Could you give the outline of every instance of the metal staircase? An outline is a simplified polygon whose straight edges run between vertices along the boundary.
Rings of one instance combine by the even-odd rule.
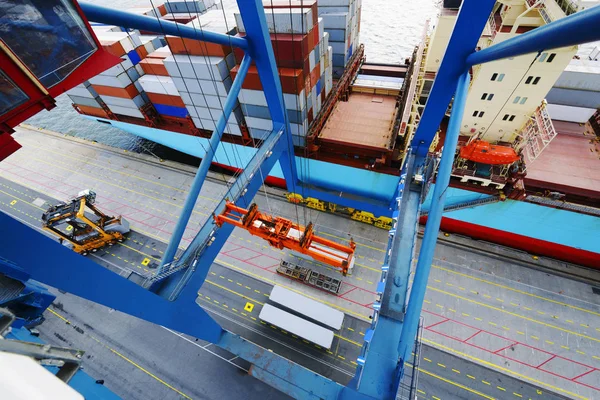
[[[531,162],[535,161],[543,151],[557,135],[551,119],[546,108],[546,104],[544,101],[525,124],[522,130],[522,141],[519,148],[524,148],[528,161]]]

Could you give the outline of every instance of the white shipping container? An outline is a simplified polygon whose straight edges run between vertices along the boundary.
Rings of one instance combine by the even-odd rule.
[[[98,101],[93,98],[77,96],[76,95],[68,94],[68,96],[73,103],[79,105],[87,106],[92,107],[101,108],[100,102],[99,104]]]
[[[313,71],[316,65],[316,59],[315,55],[318,51],[319,50],[315,47],[309,54],[308,58],[309,60],[309,70],[312,71]]]
[[[128,108],[140,108],[144,106],[145,102],[140,94],[132,99],[109,96],[102,95],[101,98],[107,105],[112,106],[116,106]]]
[[[346,8],[350,6],[350,4],[354,3],[354,0],[317,0],[317,4],[319,8],[324,7],[346,7]]]
[[[122,63],[120,63],[100,73],[100,75],[104,76],[108,76],[115,77],[127,71],[125,69],[122,65]]]
[[[133,50],[142,44],[138,35],[134,33],[129,34],[125,32],[101,32],[96,35],[100,41],[109,42],[119,42],[125,51],[127,53]]]
[[[231,77],[226,78],[223,82],[218,82],[206,80],[198,80],[194,79],[173,77],[173,81],[178,91],[193,93],[226,97],[232,83]]]
[[[164,60],[164,64],[170,76],[198,79],[224,81],[229,75],[229,70],[235,66],[235,60],[232,52],[227,57],[223,58],[219,57],[190,56],[184,55],[173,55],[168,57]]]
[[[554,87],[594,91],[600,91],[600,62],[588,60],[573,60],[571,62],[560,76],[554,85]]]
[[[174,83],[172,78],[163,76],[151,75],[144,75],[137,82],[145,92],[177,96],[179,96],[179,92],[176,87]]]
[[[311,299],[307,297],[278,285],[275,285],[270,293],[269,300],[295,312],[336,330],[341,329],[344,318],[344,313],[322,303]]]
[[[330,350],[332,344],[334,335],[332,331],[272,306],[266,303],[262,308],[259,317],[262,320],[300,337],[308,341]]]
[[[108,76],[98,75],[92,78],[90,78],[89,82],[94,85],[109,86],[119,88],[125,88],[133,83],[125,71],[124,72],[115,77]]]
[[[348,47],[345,43],[339,42],[330,42],[330,46],[333,50],[333,54],[339,54],[346,55],[347,50],[349,46]]]
[[[197,128],[213,131],[216,129],[216,122],[209,119],[201,119],[196,117],[192,117],[193,121]],[[241,132],[239,126],[234,123],[228,123],[223,133],[227,133],[240,136]],[[215,160],[218,162],[221,160]]]
[[[588,121],[594,114],[598,110],[590,108],[585,108],[561,105],[553,104],[548,104],[547,107],[548,112],[552,120],[566,121],[571,122],[580,123],[584,123]]]
[[[326,14],[320,15],[323,19],[324,28],[325,30],[329,29],[333,29],[346,30],[350,29],[350,18],[347,12],[339,13]]]
[[[239,94],[238,99],[240,103],[261,106],[268,107],[267,102],[263,91],[257,90],[245,89],[241,89]],[[286,109],[293,110],[304,109],[305,105],[305,94],[304,89],[297,95],[293,94],[284,93],[284,100]]]
[[[270,33],[292,33],[307,34],[313,27],[312,11],[310,8],[294,9],[277,8],[275,9],[266,9],[265,11],[268,28]],[[240,14],[236,12],[235,16],[236,24],[240,32],[245,32],[245,28]]]
[[[322,38],[325,32],[325,26],[324,28],[323,18],[319,16],[318,21],[319,37]]]
[[[87,88],[82,85],[79,85],[67,91],[68,96],[73,96],[82,97],[86,98],[93,99],[98,96],[90,92]]]
[[[108,107],[113,113],[123,115],[139,118],[144,119],[144,117],[140,110],[136,108],[129,108],[116,106],[112,105],[108,105]]]

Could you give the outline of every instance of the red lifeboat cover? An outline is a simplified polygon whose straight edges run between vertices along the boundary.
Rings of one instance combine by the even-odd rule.
[[[512,147],[496,145],[492,145],[488,142],[478,139],[477,139],[460,149],[460,157],[474,162],[493,165],[499,165],[510,164],[520,159],[520,158]]]

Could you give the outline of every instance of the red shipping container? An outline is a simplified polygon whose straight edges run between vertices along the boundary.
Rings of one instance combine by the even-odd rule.
[[[309,34],[312,34],[313,36],[314,43],[313,47],[317,45],[321,40],[322,39],[319,34],[319,29],[318,24],[319,23],[315,24],[313,28]]]
[[[306,35],[294,34],[271,34],[271,41],[274,52],[276,63],[278,67],[287,68],[302,68],[305,75],[309,73],[309,66],[308,57],[310,53],[314,48],[310,34]],[[241,49],[235,47],[234,52],[237,63],[241,63],[244,53]],[[240,33],[235,36],[244,37],[246,33]]]
[[[320,78],[320,64],[316,64],[316,65],[312,72],[311,70],[310,76],[310,80],[311,84],[309,87],[312,89],[313,86],[315,86]]]
[[[197,18],[197,16],[189,13],[187,14],[182,13],[179,13],[175,14],[169,14],[163,15],[161,19],[165,20],[166,21],[174,22],[184,24],[186,24]]]
[[[163,16],[167,14],[166,6],[163,4],[158,7],[159,13],[160,11],[161,16]]]
[[[266,0],[262,2],[265,9],[276,9],[281,8],[285,9],[296,8],[311,8],[312,12],[313,25],[317,24],[318,20],[318,5],[316,0],[311,1],[309,0]]]
[[[135,49],[136,52],[142,61],[144,59],[147,57],[148,53],[145,47],[142,45]]]
[[[135,84],[131,84],[124,88],[120,88],[108,86],[98,85],[91,85],[96,91],[99,95],[103,95],[124,98],[132,99],[140,94],[134,85]]]
[[[231,51],[231,46],[222,45],[190,39],[173,36],[166,36],[165,38],[173,54],[177,54],[203,56],[207,56],[226,57]]]
[[[106,51],[118,57],[123,57],[126,53],[123,47],[118,41],[114,42],[100,41],[101,44]]]
[[[162,59],[147,58],[142,60],[141,60],[139,64],[143,70],[146,74],[164,76],[170,76],[163,63]]]
[[[165,46],[165,47],[156,50],[148,55],[147,58],[156,59],[160,59],[162,60],[166,58],[172,54],[169,48]]]
[[[308,112],[308,122],[309,124],[312,123],[313,119],[314,119],[313,114],[313,108],[311,108]]]
[[[76,105],[77,107],[83,114],[93,116],[104,118],[108,118],[108,116],[104,109],[100,108],[93,107],[81,105]]]
[[[146,94],[151,102],[157,104],[169,105],[172,106],[185,108],[185,105],[181,97],[177,96],[154,93],[148,92]]]
[[[305,88],[305,80],[301,69],[283,68],[278,68],[283,93],[298,94]],[[255,66],[250,66],[249,70],[243,83],[242,87],[246,89],[257,90],[263,90],[257,70]],[[230,71],[232,79],[236,79],[235,78],[239,69],[237,65]]]

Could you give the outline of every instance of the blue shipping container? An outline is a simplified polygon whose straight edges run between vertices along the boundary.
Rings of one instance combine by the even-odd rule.
[[[153,103],[155,108],[159,114],[167,116],[177,117],[184,118],[188,115],[188,110],[184,107],[179,107],[167,105],[157,104]]]

